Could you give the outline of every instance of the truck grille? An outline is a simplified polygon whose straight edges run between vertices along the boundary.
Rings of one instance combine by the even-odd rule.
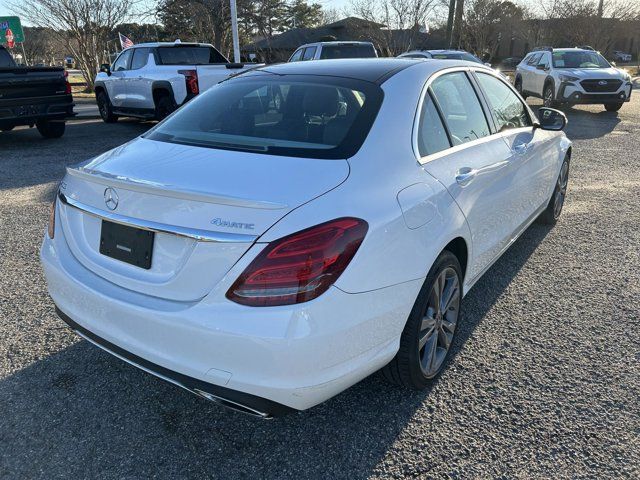
[[[622,80],[610,79],[595,79],[591,80],[584,80],[580,82],[582,86],[586,92],[615,92],[619,89],[622,84]]]

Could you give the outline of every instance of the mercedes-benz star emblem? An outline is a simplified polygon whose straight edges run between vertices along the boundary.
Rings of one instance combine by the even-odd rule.
[[[104,190],[104,200],[107,207],[111,210],[115,210],[118,206],[119,200],[117,192],[113,188],[109,187]]]

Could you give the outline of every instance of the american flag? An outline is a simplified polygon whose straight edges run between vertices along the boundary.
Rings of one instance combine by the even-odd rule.
[[[124,49],[131,47],[134,45],[133,41],[124,35],[121,34],[121,33],[117,33],[119,34],[119,39],[121,44],[121,48]]]

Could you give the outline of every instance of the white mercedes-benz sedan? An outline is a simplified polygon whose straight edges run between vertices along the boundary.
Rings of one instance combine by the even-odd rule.
[[[392,382],[419,390],[441,371],[456,331],[463,296],[535,219],[554,224],[561,213],[567,189],[571,143],[561,131],[567,120],[559,111],[542,107],[536,116],[509,84],[489,68],[469,62],[404,59],[354,59],[294,63],[263,67],[218,84],[137,139],[67,170],[54,201],[41,253],[49,290],[61,318],[78,334],[121,359],[212,401],[264,418],[316,406],[379,369]]]

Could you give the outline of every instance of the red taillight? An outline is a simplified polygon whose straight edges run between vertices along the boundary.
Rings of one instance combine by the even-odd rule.
[[[56,206],[56,202],[57,196],[55,197],[50,207],[49,219],[48,228],[48,235],[50,239],[54,239],[55,231],[55,226]]]
[[[367,223],[363,220],[355,218],[340,218],[296,233],[272,242],[253,260],[226,294],[227,298],[237,303],[252,306],[267,306],[286,305],[305,302],[314,299],[323,293],[333,284],[346,268],[357,251],[368,229]]]
[[[68,73],[65,69],[64,71],[65,87],[65,94],[70,94],[72,93],[71,86],[68,80]]]
[[[196,95],[199,93],[199,88],[197,70],[179,70],[178,73],[185,76],[185,81],[188,94],[189,93]]]

